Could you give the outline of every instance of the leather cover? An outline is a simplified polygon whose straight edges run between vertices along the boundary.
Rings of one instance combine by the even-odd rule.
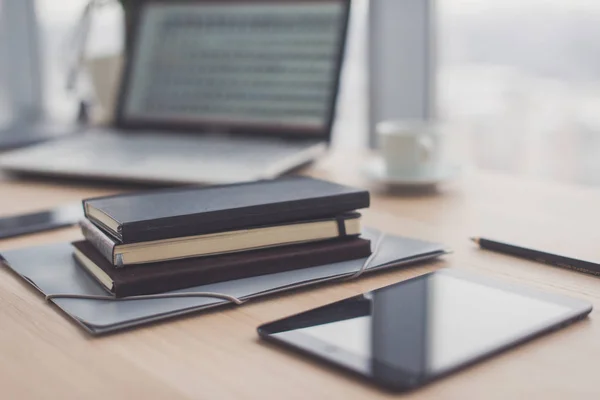
[[[321,180],[305,177],[289,177],[285,178],[227,185],[204,187],[195,186],[89,199],[82,201],[87,218],[89,207],[94,207],[114,219],[119,225],[119,232],[114,232],[92,219],[98,225],[113,235],[123,243],[130,243],[204,234],[287,222],[326,217],[369,207],[369,192]]]
[[[129,266],[125,268],[116,268],[110,263],[87,241],[73,242],[73,246],[84,254],[113,280],[113,288],[107,288],[117,297],[123,297],[166,292],[201,285],[311,267],[367,257],[371,254],[370,240],[358,238],[326,241],[279,247],[207,257],[183,259],[165,262]]]

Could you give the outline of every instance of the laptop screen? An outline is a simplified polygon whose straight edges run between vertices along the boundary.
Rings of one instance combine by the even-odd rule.
[[[337,92],[341,56],[344,44],[348,2],[340,0],[306,1],[243,1],[149,2],[142,8],[138,23],[135,42],[120,106],[120,121],[133,122],[220,126],[287,128],[315,134],[328,134]]]

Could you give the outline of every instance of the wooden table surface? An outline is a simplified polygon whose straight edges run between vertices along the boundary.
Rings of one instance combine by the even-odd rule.
[[[0,398],[5,399],[289,399],[372,399],[398,396],[386,393],[344,374],[258,341],[255,329],[259,324],[444,267],[460,268],[541,289],[587,299],[596,307],[588,319],[455,374],[404,397],[417,399],[600,398],[600,384],[597,379],[600,356],[600,324],[596,321],[600,308],[600,279],[577,273],[479,250],[467,239],[473,235],[484,235],[600,261],[598,238],[600,190],[532,181],[494,173],[466,170],[461,178],[437,191],[387,193],[359,178],[357,157],[333,155],[312,166],[305,173],[372,189],[372,207],[364,213],[368,224],[392,233],[446,243],[455,252],[439,261],[406,269],[382,273],[351,282],[331,285],[251,302],[241,307],[195,315],[98,338],[91,337],[71,322],[29,286],[4,268],[0,270]],[[31,211],[80,199],[84,197],[122,191],[130,188],[35,180],[12,180],[0,178],[0,215]],[[0,251],[43,243],[72,240],[80,236],[76,228],[0,241]]]

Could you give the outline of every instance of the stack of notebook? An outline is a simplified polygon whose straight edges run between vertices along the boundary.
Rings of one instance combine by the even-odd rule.
[[[83,200],[86,219],[80,223],[85,240],[73,243],[75,258],[80,266],[90,274],[106,289],[117,297],[151,294],[225,281],[328,264],[367,257],[372,253],[369,240],[361,238],[361,215],[355,211],[369,206],[369,192],[310,178],[297,177],[213,187],[187,187]]]

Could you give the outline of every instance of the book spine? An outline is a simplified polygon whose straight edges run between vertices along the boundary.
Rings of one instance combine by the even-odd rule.
[[[82,220],[80,223],[80,227],[83,235],[88,242],[106,259],[113,265],[115,265],[114,258],[115,243],[98,228],[93,223],[88,220]]]

